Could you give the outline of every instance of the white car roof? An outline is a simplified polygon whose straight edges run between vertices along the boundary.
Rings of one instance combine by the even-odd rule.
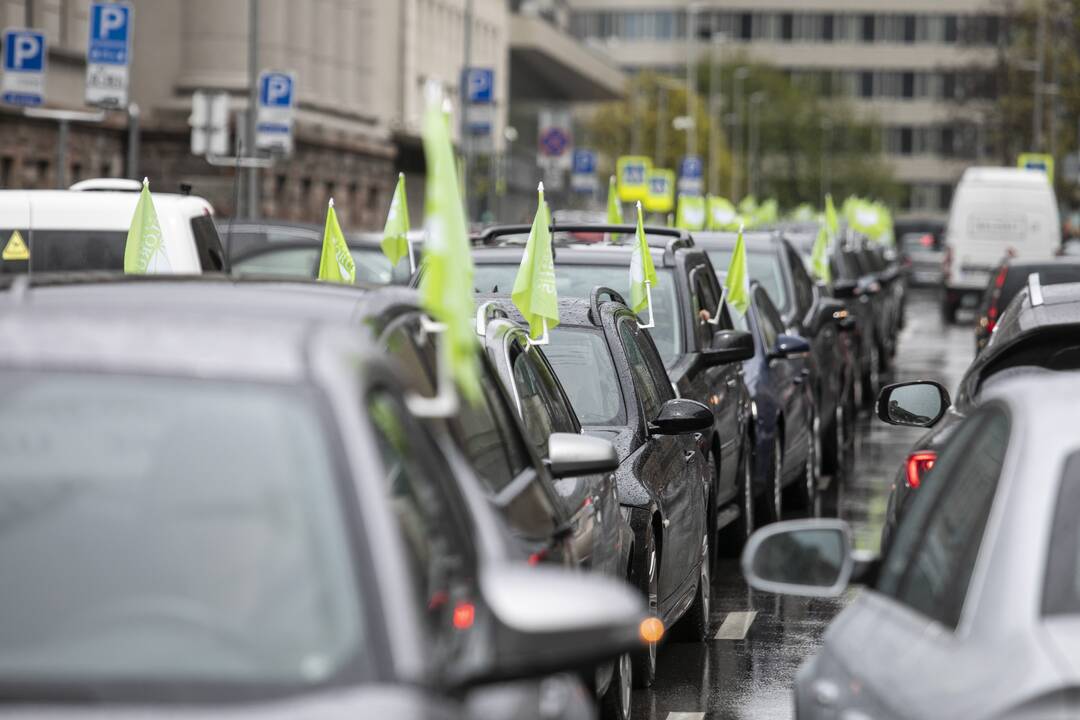
[[[1045,186],[1049,183],[1046,174],[1039,171],[1019,168],[1001,167],[973,167],[965,170],[961,182],[966,183],[987,183],[1017,185]]]

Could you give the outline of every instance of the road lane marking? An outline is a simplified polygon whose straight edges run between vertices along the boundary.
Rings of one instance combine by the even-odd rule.
[[[715,639],[720,640],[744,640],[757,614],[757,611],[746,611],[744,612],[729,612],[715,635]]]
[[[669,712],[667,716],[666,720],[704,720],[705,714],[704,712]]]

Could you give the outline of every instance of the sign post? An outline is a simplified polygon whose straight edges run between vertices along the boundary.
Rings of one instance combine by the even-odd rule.
[[[129,97],[130,53],[133,23],[133,6],[127,2],[109,2],[95,1],[90,8],[89,34],[86,59],[86,77],[85,98],[88,105],[109,108],[127,108]]]
[[[3,77],[0,86],[0,101],[12,105],[30,107],[42,105],[45,97],[45,76],[47,49],[45,33],[31,29],[9,28],[3,32]]]
[[[290,72],[262,71],[258,81],[258,102],[255,141],[255,149],[260,150],[276,151],[287,156],[293,151],[293,115],[295,99],[295,74]]]

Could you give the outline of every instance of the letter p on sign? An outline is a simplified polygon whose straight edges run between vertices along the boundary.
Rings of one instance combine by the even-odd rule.
[[[31,69],[39,69],[40,65],[35,60],[39,58],[41,50],[40,43],[34,35],[20,34],[15,36],[12,54],[13,62],[13,69],[17,70],[26,68]]]
[[[116,35],[121,35],[126,22],[126,13],[125,8],[118,6],[110,6],[106,5],[101,8],[101,16],[98,28],[98,38],[103,40],[112,39],[117,39]]]

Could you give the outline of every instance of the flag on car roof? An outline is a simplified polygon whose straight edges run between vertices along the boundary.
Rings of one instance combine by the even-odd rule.
[[[654,266],[644,230],[642,205],[639,200],[636,205],[636,238],[630,264],[630,307],[635,313],[639,313],[647,308],[649,299],[649,286],[655,288],[658,283],[658,277]]]
[[[750,306],[750,280],[748,270],[743,228],[739,228],[738,234],[736,243],[725,279],[724,287],[728,304],[741,315],[745,316]]]
[[[329,199],[318,273],[318,280],[347,284],[353,284],[355,280],[355,262],[351,254],[337,219],[333,198]]]
[[[840,231],[839,222],[835,206],[832,198],[831,193],[827,193],[825,199],[825,220],[824,225],[830,236],[830,241],[835,242],[839,237]]]
[[[395,267],[409,252],[409,222],[404,173],[399,173],[398,179],[386,220],[380,248]]]
[[[172,269],[165,249],[163,235],[149,188],[148,178],[144,178],[142,189],[137,202],[125,244],[124,261],[124,272],[128,274],[150,274],[171,273]]]
[[[622,207],[618,195],[616,178],[613,174],[609,180],[609,189],[607,205],[607,222],[610,224],[622,224],[623,220],[622,213]]]
[[[738,212],[735,206],[726,198],[714,196],[709,196],[707,200],[708,212],[708,226],[710,230],[738,230]]]
[[[680,194],[678,201],[676,215],[676,227],[690,231],[699,231],[704,229],[706,220],[706,199],[700,195]]]
[[[540,183],[538,205],[519,269],[512,289],[512,300],[529,324],[530,337],[535,340],[543,336],[545,328],[550,329],[559,324],[559,316],[550,227],[551,222],[550,211],[544,199],[543,183]]]
[[[457,169],[446,116],[443,112],[441,87],[430,83],[427,90],[427,105],[423,120],[422,138],[427,168],[425,203],[425,269],[420,286],[421,303],[426,312],[447,327],[438,349],[451,369],[458,387],[470,403],[482,398],[478,375],[475,334],[473,292],[473,267],[461,195],[459,191]]]
[[[811,269],[815,277],[822,282],[827,283],[831,283],[831,271],[829,263],[828,251],[830,243],[830,235],[825,223],[821,223],[817,236],[814,243],[811,255]]]

